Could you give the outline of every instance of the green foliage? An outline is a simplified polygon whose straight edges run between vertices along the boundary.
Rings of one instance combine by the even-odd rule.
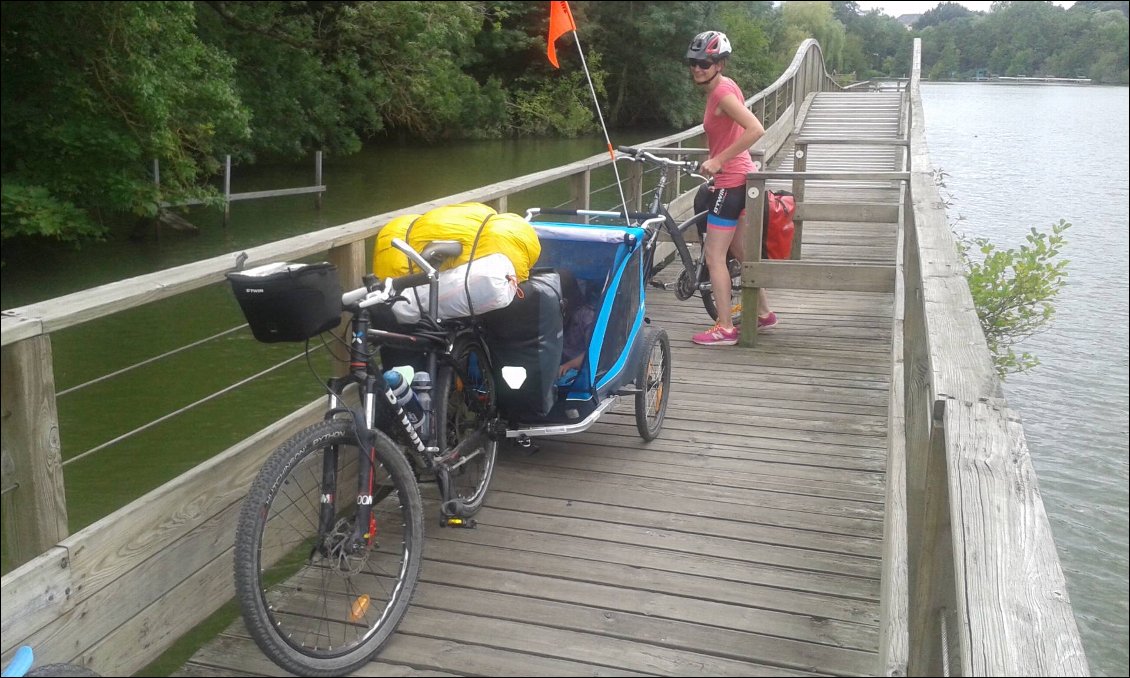
[[[806,38],[813,37],[820,43],[827,70],[843,70],[843,53],[846,37],[844,25],[837,20],[831,2],[785,2],[782,7],[782,15],[787,27],[788,42],[794,42],[794,48]]]
[[[92,221],[87,213],[70,203],[56,199],[43,186],[27,186],[14,181],[4,180],[0,186],[0,217],[4,225],[0,239],[34,236],[75,244],[85,240],[98,239],[102,232],[100,226]]]
[[[932,76],[946,77],[955,72],[961,77],[970,79],[978,69],[987,69],[992,75],[1059,77],[1088,77],[1097,82],[1112,84],[1130,84],[1130,26],[1126,14],[1126,3],[1115,3],[1119,8],[1108,7],[1111,3],[1077,3],[1070,10],[1045,2],[994,2],[993,11],[986,14],[944,4],[924,15],[916,25],[923,41],[923,70]]]
[[[0,239],[38,234],[71,243],[106,232],[104,224],[157,213],[160,203],[218,199],[213,185],[225,153],[239,160],[295,158],[319,149],[336,156],[356,152],[368,139],[394,135],[428,142],[513,135],[573,136],[593,131],[598,121],[573,33],[558,40],[561,70],[552,68],[545,55],[549,3],[472,0],[449,2],[321,2],[208,0],[195,2],[5,2],[0,38],[3,211]],[[862,13],[857,2],[661,2],[645,0],[618,3],[575,0],[571,4],[603,116],[609,128],[683,128],[701,121],[702,97],[690,83],[683,55],[692,36],[708,28],[727,32],[735,48],[726,71],[749,97],[776,79],[806,37],[820,41],[828,69],[861,77],[907,76],[913,33],[878,11]],[[1085,76],[1103,82],[1128,82],[1127,2],[1079,2],[1068,11],[1046,2],[1001,2],[985,15],[944,2],[923,21],[924,70],[936,77],[969,77],[979,68],[998,74]],[[160,162],[160,186],[151,177],[153,159]]]
[[[592,97],[583,71],[575,70],[554,79],[540,81],[536,89],[516,90],[510,104],[509,128],[513,133],[523,136],[546,136],[550,135],[575,136],[596,131],[600,128],[592,115],[593,107]],[[602,73],[598,70],[594,77],[594,86],[600,98],[604,93]],[[599,62],[598,55],[591,55],[590,62]]]
[[[5,2],[0,47],[2,59],[2,173],[4,186],[3,239],[35,231],[71,242],[104,231],[103,225],[81,215],[79,211],[155,216],[159,201],[198,197],[209,193],[205,180],[217,164],[216,156],[248,135],[248,115],[231,86],[231,62],[224,54],[201,43],[195,36],[192,5],[173,2]],[[161,162],[161,190],[148,174],[153,158]]]
[[[973,11],[956,2],[942,2],[935,7],[925,12],[914,24],[915,30],[924,30],[929,27],[960,19],[970,18],[974,15]]]
[[[1040,364],[1039,358],[1028,352],[1016,353],[1015,345],[1032,336],[1048,329],[1055,313],[1053,302],[1066,283],[1068,260],[1059,258],[1065,242],[1064,233],[1071,225],[1062,219],[1053,226],[1050,234],[1032,228],[1026,236],[1026,244],[1016,249],[1001,250],[987,238],[970,236],[956,232],[958,253],[962,260],[973,301],[997,373],[1003,380],[1009,374],[1029,371]],[[947,207],[951,203],[945,184],[946,172],[935,169],[934,180]]]
[[[959,239],[959,250],[967,267],[967,275],[975,306],[998,374],[1003,378],[1010,373],[1029,371],[1040,363],[1032,353],[1015,351],[1014,346],[1025,339],[1047,329],[1055,314],[1053,301],[1066,283],[1068,259],[1058,258],[1065,242],[1063,234],[1071,225],[1062,219],[1052,226],[1050,234],[1032,228],[1026,237],[1026,244],[1016,249],[1001,250],[987,239],[963,237]]]

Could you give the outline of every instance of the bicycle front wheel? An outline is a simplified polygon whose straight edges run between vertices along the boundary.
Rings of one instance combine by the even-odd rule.
[[[737,307],[736,300],[740,300],[741,280],[741,262],[732,256],[728,256],[728,266],[731,277],[731,298],[732,310],[732,322],[735,326],[741,324],[742,316],[742,309]],[[715,298],[711,289],[703,289],[701,295],[704,308],[712,320],[717,320],[718,315]],[[702,265],[698,282],[710,283],[708,266]]]
[[[463,336],[456,341],[452,351],[458,370],[446,365],[440,369],[436,386],[439,448],[443,451],[444,464],[448,471],[449,490],[443,509],[445,516],[470,517],[481,508],[494,470],[498,445],[497,436],[491,429],[495,419],[497,397],[493,375],[485,350],[478,340]]]
[[[350,673],[368,661],[395,631],[409,604],[419,575],[424,537],[420,493],[405,457],[384,434],[375,433],[373,470],[363,482],[370,483],[369,493],[358,493],[359,440],[352,419],[325,421],[300,431],[272,454],[257,477],[242,507],[235,539],[234,567],[236,591],[248,630],[264,653],[286,671],[306,676],[335,676]],[[373,496],[369,524],[360,526],[363,539],[355,539],[360,495]]]

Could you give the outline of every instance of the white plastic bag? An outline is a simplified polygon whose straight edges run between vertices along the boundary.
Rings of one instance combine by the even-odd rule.
[[[495,253],[477,259],[439,274],[439,320],[470,316],[473,311],[476,315],[508,306],[515,296],[517,281],[514,265],[505,254]],[[427,310],[429,301],[429,285],[423,285],[403,291],[402,295],[407,301],[397,301],[391,306],[399,323],[410,324],[417,322],[421,318],[420,308]]]

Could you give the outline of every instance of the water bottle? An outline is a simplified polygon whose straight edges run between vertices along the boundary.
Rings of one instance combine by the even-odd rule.
[[[423,411],[419,400],[413,390],[400,372],[396,370],[389,370],[384,373],[384,379],[396,398],[397,402],[406,413],[410,422],[419,434],[423,423]]]
[[[430,437],[431,429],[430,424],[433,412],[431,391],[432,387],[430,376],[427,372],[417,372],[413,377],[411,386],[422,412],[420,433],[427,443]]]

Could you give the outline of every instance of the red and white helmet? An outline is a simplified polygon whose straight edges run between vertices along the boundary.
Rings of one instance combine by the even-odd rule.
[[[728,38],[724,33],[716,31],[706,31],[695,36],[687,50],[686,59],[707,59],[717,62],[730,56],[732,52],[731,44]]]

